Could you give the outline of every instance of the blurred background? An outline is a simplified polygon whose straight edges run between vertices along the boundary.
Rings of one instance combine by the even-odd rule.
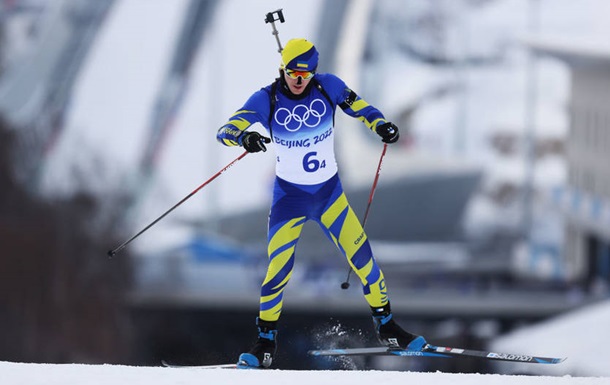
[[[259,290],[266,268],[266,224],[274,172],[274,150],[246,157],[111,259],[105,252],[121,244],[242,153],[242,148],[225,148],[215,141],[216,130],[255,92],[278,76],[279,56],[266,13],[282,8],[286,23],[276,23],[282,43],[296,36],[314,41],[321,55],[319,72],[333,72],[401,128],[401,140],[388,149],[366,228],[387,281],[395,316],[406,329],[423,335],[433,344],[570,358],[559,366],[496,364],[473,360],[388,358],[333,360],[306,357],[309,348],[375,345],[369,310],[355,277],[349,290],[339,288],[347,275],[347,263],[314,223],[308,223],[298,247],[295,272],[285,294],[277,368],[373,369],[610,376],[606,347],[609,343],[610,223],[610,45],[609,3],[604,0],[315,0],[305,3],[274,0],[1,0],[0,18],[0,361],[159,364],[162,359],[178,363],[230,363],[254,342]],[[363,215],[383,145],[360,123],[337,112],[335,146],[346,193],[357,213]]]

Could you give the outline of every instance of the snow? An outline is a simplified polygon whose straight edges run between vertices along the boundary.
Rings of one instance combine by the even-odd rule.
[[[115,365],[93,365],[67,364],[61,365],[12,363],[0,362],[0,371],[3,385],[67,385],[71,384],[88,385],[136,385],[140,384],[153,385],[182,385],[221,384],[225,385],[244,384],[278,384],[289,383],[293,385],[369,385],[373,384],[464,385],[506,385],[510,384],[531,385],[587,385],[610,384],[610,378],[562,377],[535,377],[504,375],[426,373],[377,371],[311,371],[253,370],[199,369],[119,366]]]
[[[89,385],[134,385],[143,384],[150,385],[231,384],[288,383],[295,385],[317,384],[322,385],[369,385],[375,383],[434,385],[506,385],[510,384],[529,385],[587,385],[610,384],[610,369],[608,361],[607,347],[610,343],[610,334],[607,327],[610,322],[610,300],[606,300],[560,317],[515,331],[500,338],[492,345],[492,349],[499,352],[564,356],[569,358],[562,363],[555,365],[522,364],[503,362],[495,363],[497,374],[390,371],[345,371],[341,370],[329,371],[301,371],[270,369],[266,370],[245,370],[143,367],[118,365],[46,364],[0,362],[0,376],[3,385],[66,385],[70,384]],[[406,360],[418,358],[400,358]]]
[[[497,339],[491,348],[499,352],[561,356],[569,357],[565,362],[555,365],[522,364],[501,362],[495,364],[498,374],[457,373],[392,371],[333,371],[251,370],[144,367],[117,365],[46,364],[0,362],[0,375],[3,385],[103,385],[142,384],[151,385],[230,384],[287,383],[302,385],[316,384],[323,385],[369,385],[373,383],[455,385],[502,385],[506,384],[535,385],[587,385],[610,384],[610,369],[608,361],[607,347],[610,343],[610,334],[607,327],[610,322],[610,300],[605,300],[564,316],[521,329]],[[400,358],[406,360],[418,358]]]
[[[570,357],[563,364],[554,366],[524,367],[508,366],[510,370],[517,370],[521,373],[541,374],[558,376],[569,373],[573,375],[605,376],[610,378],[610,374],[608,346],[610,346],[610,335],[607,331],[610,324],[610,300],[605,300],[536,325],[514,331],[499,338],[491,345],[493,350],[509,352],[513,351],[528,354],[540,353],[541,348],[558,356]],[[507,364],[503,368],[507,370]]]
[[[188,1],[120,0],[110,14],[81,75],[66,122],[66,130],[47,170],[45,187],[58,194],[71,191],[70,166],[79,163],[96,163],[88,158],[100,158],[114,174],[105,180],[93,171],[92,187],[99,191],[118,188],[137,166],[157,94],[160,89]],[[186,95],[161,157],[156,181],[135,224],[138,229],[148,223],[241,153],[241,149],[224,149],[213,140],[216,129],[256,90],[275,78],[279,59],[270,27],[262,22],[265,13],[283,6],[287,22],[278,26],[282,43],[295,36],[312,37],[322,1],[295,2],[228,0],[220,2],[212,31],[195,60]],[[1,384],[84,384],[233,384],[275,382],[360,385],[381,382],[417,384],[610,384],[609,355],[603,353],[610,340],[607,334],[610,312],[607,303],[502,337],[494,347],[499,351],[528,353],[524,346],[545,347],[531,353],[569,356],[567,361],[558,366],[520,365],[512,371],[545,370],[546,376],[530,376],[363,371],[249,371],[176,369],[107,365],[0,363]],[[491,130],[523,131],[524,88],[523,51],[515,37],[526,34],[527,0],[494,1],[470,16],[468,53],[475,55],[491,51],[502,45],[512,45],[506,67],[468,73],[467,128],[466,154],[489,166],[490,181],[522,180],[524,172],[516,165],[487,162],[492,156],[482,144]],[[585,52],[609,48],[608,2],[604,0],[541,0],[540,36],[562,44],[578,42]],[[174,216],[196,218],[219,209],[239,210],[265,201],[272,168],[272,157],[250,155],[190,202]],[[388,86],[384,91],[386,110],[391,117],[400,104],[407,104],[457,76],[452,70],[440,72],[413,62],[398,62],[388,54]],[[540,86],[537,135],[565,134],[568,124],[565,112],[569,85],[567,67],[555,60],[541,58],[538,81]],[[452,152],[457,100],[441,98],[420,111],[414,119],[414,131],[422,148],[444,154]],[[144,242],[133,245],[156,250],[159,237],[169,244],[177,224],[168,218]],[[547,186],[564,177],[557,162],[552,165],[553,175],[539,173],[538,181]],[[397,70],[406,73],[404,87],[393,87]],[[566,373],[605,376],[600,378],[562,376]],[[240,187],[248,178],[247,191]]]

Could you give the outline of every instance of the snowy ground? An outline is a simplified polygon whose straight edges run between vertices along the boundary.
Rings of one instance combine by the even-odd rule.
[[[530,384],[537,385],[547,385],[578,384],[587,385],[610,384],[610,378],[574,377],[516,376],[496,375],[427,373],[373,371],[293,371],[271,370],[252,371],[216,369],[212,370],[117,366],[113,365],[54,365],[9,363],[0,362],[0,374],[3,385],[70,385],[74,384],[85,385],[115,385],[130,384],[164,385],[217,384],[230,385],[235,384],[290,383],[294,385],[324,384],[334,385],[351,384],[349,385],[391,384],[478,385]]]
[[[524,328],[497,341],[491,348],[499,351],[527,353],[525,346],[544,346],[544,350],[536,347],[536,353],[545,353],[569,357],[566,361],[557,365],[545,365],[498,363],[497,373],[509,369],[509,373],[544,373],[544,375],[508,375],[429,373],[386,371],[304,371],[282,370],[249,371],[245,370],[171,368],[104,365],[65,364],[61,365],[0,362],[0,384],[7,385],[101,385],[144,384],[149,385],[234,384],[283,383],[289,382],[293,385],[307,384],[330,385],[369,385],[373,383],[421,384],[482,385],[526,384],[543,385],[581,384],[585,385],[610,384],[610,372],[606,369],[609,358],[605,351],[610,335],[606,332],[610,317],[610,301],[604,301],[532,327]],[[594,373],[598,377],[572,376],[562,374],[567,372],[576,373]],[[407,361],[416,358],[403,358]]]
[[[565,314],[535,325],[516,330],[495,340],[489,348],[495,351],[508,352],[517,351],[524,354],[532,354],[541,350],[548,352],[555,356],[568,357],[561,365],[517,365],[510,363],[497,364],[497,369],[507,373],[513,373],[561,376],[566,374],[610,377],[610,355],[607,350],[610,339],[608,328],[610,321],[610,300],[604,300],[599,302]]]

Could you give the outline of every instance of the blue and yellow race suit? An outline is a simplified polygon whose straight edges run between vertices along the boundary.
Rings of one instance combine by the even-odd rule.
[[[383,274],[373,256],[368,239],[359,220],[352,209],[345,195],[338,175],[334,151],[334,112],[338,105],[350,116],[360,119],[370,129],[374,131],[378,125],[387,122],[381,112],[358,96],[339,78],[331,74],[316,74],[302,95],[295,96],[281,86],[281,82],[277,80],[277,91],[271,91],[275,87],[270,85],[254,93],[218,132],[217,139],[226,146],[239,146],[242,133],[254,123],[260,123],[268,131],[276,151],[276,176],[268,227],[268,245],[269,267],[261,289],[259,318],[266,321],[278,321],[282,309],[283,291],[291,276],[295,259],[295,249],[304,224],[308,220],[315,220],[326,234],[346,257],[348,262],[361,281],[365,298],[371,307],[380,307],[389,303]],[[272,95],[276,98],[272,109]]]

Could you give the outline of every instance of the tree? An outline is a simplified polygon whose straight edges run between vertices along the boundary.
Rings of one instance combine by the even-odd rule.
[[[125,253],[111,261],[104,255],[108,245],[118,241],[110,225],[93,230],[90,223],[101,211],[99,202],[92,196],[84,194],[52,201],[32,196],[14,178],[11,148],[15,148],[17,136],[4,122],[0,122],[0,360],[35,362],[106,362],[121,363],[129,359],[130,349],[128,316],[124,301],[130,282],[129,254]],[[123,200],[117,197],[117,210]]]

